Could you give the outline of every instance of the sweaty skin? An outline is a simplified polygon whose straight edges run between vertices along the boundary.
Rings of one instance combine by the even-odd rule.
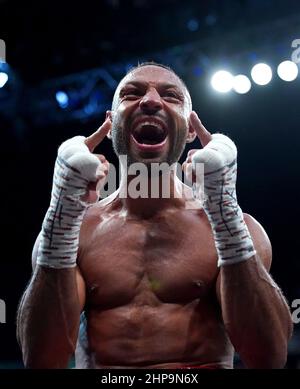
[[[82,348],[78,354],[78,361],[89,359],[89,367],[156,367],[168,367],[184,365],[202,365],[223,368],[231,368],[233,360],[233,349],[224,328],[218,297],[216,293],[216,282],[218,274],[217,257],[210,225],[203,210],[187,210],[182,203],[159,212],[149,219],[144,220],[131,215],[123,208],[121,199],[117,198],[110,204],[102,207],[100,203],[90,208],[82,225],[78,265],[86,288],[86,311],[89,348],[84,357]],[[254,226],[249,216],[245,215],[259,248],[264,238],[263,230]]]
[[[103,207],[99,205],[91,208],[87,214],[82,226],[78,265],[85,281],[87,305],[86,313],[88,338],[91,352],[89,356],[96,366],[143,366],[159,364],[217,364],[224,367],[232,367],[232,348],[224,329],[215,290],[216,279],[218,274],[214,244],[208,221],[202,210],[185,210],[182,204],[168,208],[145,220],[130,215],[122,206],[121,200],[117,198],[113,203]]]
[[[217,255],[211,226],[203,209],[195,198],[196,207],[187,206],[191,193],[178,199],[173,191],[169,198],[120,198],[118,191],[109,201],[103,200],[88,207],[81,226],[77,263],[77,267],[68,269],[49,269],[35,264],[39,239],[33,251],[34,274],[20,304],[18,323],[18,335],[22,347],[24,363],[28,367],[66,367],[77,343],[76,366],[98,368],[127,368],[199,366],[217,368],[231,368],[233,364],[233,344],[248,367],[284,367],[287,341],[291,334],[292,328],[289,310],[279,289],[268,274],[271,262],[271,245],[262,227],[251,216],[244,214],[244,220],[252,237],[257,255],[241,264],[217,268]],[[197,135],[203,146],[209,141],[210,135],[193,112],[187,90],[177,76],[168,70],[154,66],[146,66],[137,69],[124,78],[119,85],[114,98],[113,111],[108,113],[106,123],[111,119],[112,127],[109,133],[117,154],[127,153],[131,162],[161,162],[178,160],[186,142],[191,142]],[[159,151],[145,152],[130,138],[133,122],[153,116],[164,123],[168,129],[167,141]],[[86,323],[78,337],[80,312],[85,313]],[[99,136],[94,134],[88,142],[91,152],[97,144]],[[127,182],[121,179],[120,190],[127,186]],[[96,198],[95,192],[90,192],[90,201]]]

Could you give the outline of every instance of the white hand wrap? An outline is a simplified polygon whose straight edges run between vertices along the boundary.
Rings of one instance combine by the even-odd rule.
[[[218,266],[233,264],[249,259],[256,254],[251,236],[247,227],[244,221],[243,214],[237,202],[236,193],[237,157],[237,150],[235,145],[227,136],[220,134],[213,134],[212,139],[204,148],[196,152],[192,157],[192,163],[194,172],[196,163],[204,163],[204,187],[205,195],[204,208],[211,224],[214,236],[216,248],[218,253]]]
[[[54,268],[68,268],[76,266],[76,262],[79,240],[79,233],[83,217],[87,204],[80,198],[85,195],[87,191],[88,183],[92,181],[96,181],[96,174],[97,170],[101,169],[101,163],[98,158],[89,151],[88,147],[84,143],[85,137],[81,136],[77,136],[68,140],[61,145],[58,150],[58,155],[55,164],[50,206],[45,216],[42,227],[42,236],[38,250],[37,263],[44,266]]]

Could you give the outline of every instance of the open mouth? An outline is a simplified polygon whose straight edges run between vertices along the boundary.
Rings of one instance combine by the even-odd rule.
[[[158,145],[163,143],[166,139],[168,134],[165,128],[161,125],[157,123],[155,123],[148,121],[150,122],[144,122],[135,127],[132,133],[132,135],[134,139],[138,144],[145,145]]]

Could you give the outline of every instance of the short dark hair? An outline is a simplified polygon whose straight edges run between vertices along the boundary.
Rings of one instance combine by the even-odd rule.
[[[182,79],[170,66],[155,62],[156,61],[144,61],[146,62],[139,63],[135,66],[130,67],[127,72],[125,76],[120,80],[119,85],[123,79],[129,74],[142,67],[149,66],[153,66],[160,67],[169,71],[175,75],[180,81],[188,93],[188,94],[190,98],[190,93],[188,88],[185,83]],[[117,96],[114,96],[112,105],[112,109],[114,108],[114,104],[115,98]],[[190,106],[192,109],[192,104],[191,99],[189,99]]]
[[[161,67],[170,71],[174,73],[175,74],[174,70],[170,67],[170,66],[155,62],[156,61],[147,61],[140,63],[138,61],[138,65],[130,67],[127,72],[126,74],[128,74],[137,69],[144,66],[154,66]]]

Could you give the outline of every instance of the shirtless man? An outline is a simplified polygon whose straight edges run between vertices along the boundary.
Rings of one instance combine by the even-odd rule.
[[[243,213],[238,205],[235,192],[236,170],[236,147],[229,138],[220,134],[210,135],[192,108],[190,95],[182,80],[170,69],[157,64],[143,64],[132,70],[121,81],[116,90],[112,107],[100,129],[89,137],[75,137],[63,143],[58,151],[50,207],[45,217],[41,231],[33,250],[33,276],[20,304],[18,315],[18,336],[22,349],[25,366],[31,368],[65,368],[76,349],[76,366],[98,368],[174,368],[187,367],[210,368],[232,368],[234,348],[248,368],[281,368],[286,364],[287,344],[292,332],[292,323],[288,307],[280,290],[268,273],[271,262],[271,245],[263,228],[252,216]],[[121,196],[136,176],[124,173],[134,162],[144,162],[149,172],[153,162],[166,162],[171,166],[180,158],[186,143],[194,140],[197,135],[204,149],[190,151],[184,164],[187,174],[195,176],[197,163],[204,163],[204,187],[206,198],[201,207],[196,195],[195,207],[187,206],[190,190],[185,186],[180,197],[177,192],[183,187],[170,167],[170,175],[160,174],[159,181],[169,180],[171,190],[168,198]],[[110,137],[117,156],[126,155],[128,166],[121,166],[123,172],[119,189],[108,198],[92,204],[107,175],[108,163],[104,156],[91,153],[106,136]],[[150,184],[153,177],[148,173],[142,178]],[[80,316],[83,311],[84,316],[79,334]]]

